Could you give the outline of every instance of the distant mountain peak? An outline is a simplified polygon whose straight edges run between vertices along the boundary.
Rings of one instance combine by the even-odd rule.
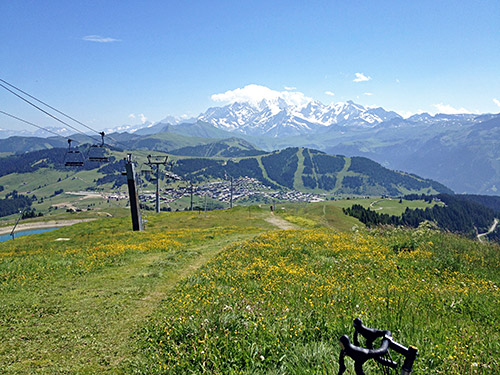
[[[386,120],[400,117],[397,113],[386,111],[382,108],[367,108],[352,101],[343,102],[327,105],[315,100],[294,100],[280,96],[272,98],[264,98],[258,102],[246,101],[236,101],[221,107],[211,107],[197,119],[207,122],[220,129],[250,135],[266,135],[275,137],[305,134],[312,132],[316,129],[323,127],[337,126],[355,126],[372,127]]]

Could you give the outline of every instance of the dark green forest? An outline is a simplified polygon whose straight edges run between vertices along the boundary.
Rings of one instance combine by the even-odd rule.
[[[404,196],[404,198],[409,200],[418,199],[423,199],[429,202],[434,201],[442,202],[444,205],[435,205],[431,208],[421,209],[412,209],[407,208],[404,213],[400,216],[381,214],[357,204],[344,210],[345,213],[356,218],[369,227],[373,227],[379,225],[390,225],[397,226],[418,227],[421,222],[428,221],[433,222],[442,230],[465,235],[469,237],[474,237],[479,233],[487,232],[494,220],[500,213],[490,207],[472,200],[467,196],[443,194],[433,196],[419,195]],[[491,202],[487,197],[481,200],[485,202]],[[493,239],[494,235],[489,237]]]
[[[36,199],[36,197],[30,197],[16,193],[18,191],[14,191],[6,195],[5,199],[0,199],[0,217],[7,216],[13,214],[18,213],[30,207],[32,203],[32,201]]]
[[[317,150],[297,148],[289,148],[261,155],[233,158],[188,158],[178,157],[172,171],[186,181],[196,184],[218,179],[245,177],[255,178],[265,185],[277,190],[286,189],[303,190],[318,193],[398,196],[412,191],[432,193],[453,193],[450,189],[437,182],[401,172],[390,170],[367,158],[357,157],[332,156]],[[2,158],[0,165],[0,177],[13,173],[30,173],[42,168],[49,168],[68,171],[70,168],[64,166],[66,150],[60,148],[43,150]],[[85,166],[70,169],[75,172],[83,170],[94,170],[105,175],[94,180],[96,186],[111,183],[113,188],[119,188],[126,183],[126,179],[122,174],[125,169],[124,161],[111,156],[109,162],[103,165],[96,162],[85,162]],[[87,154],[84,146],[80,150],[83,156]],[[142,171],[138,164],[137,172]]]

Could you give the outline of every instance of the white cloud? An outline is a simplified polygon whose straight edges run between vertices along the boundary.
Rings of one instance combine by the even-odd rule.
[[[296,87],[290,86],[284,86],[284,89],[288,91],[292,91],[297,89]]]
[[[236,102],[246,102],[256,106],[263,100],[270,101],[276,101],[279,99],[283,99],[289,104],[299,106],[309,103],[312,99],[304,95],[303,93],[295,91],[276,91],[264,86],[254,84],[250,84],[242,88],[238,88],[234,90],[229,90],[224,93],[214,94],[210,97],[214,101],[229,104]]]
[[[334,96],[336,94],[331,91],[325,91],[325,94],[330,96]]]
[[[438,113],[449,114],[455,114],[472,113],[472,112],[462,107],[463,108],[455,108],[452,106],[448,104],[438,103],[440,104],[434,104],[433,107],[437,108]]]
[[[120,42],[121,40],[113,38],[108,37],[104,37],[97,35],[87,35],[82,38],[82,40],[87,41],[93,42],[104,43]]]
[[[364,95],[368,96],[372,96],[374,94],[370,92],[365,92]]]
[[[494,97],[493,101],[496,105],[500,107],[500,100],[499,100],[495,98]]]
[[[372,78],[362,73],[355,73],[356,78],[352,81],[355,82],[362,82],[371,80]]]
[[[128,115],[128,118],[134,120],[138,118],[139,118],[142,124],[146,123],[147,121],[147,117],[143,114],[142,113],[137,115],[132,113]]]

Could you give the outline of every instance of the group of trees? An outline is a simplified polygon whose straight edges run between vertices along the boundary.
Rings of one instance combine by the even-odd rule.
[[[185,180],[194,183],[204,182],[208,179],[220,179],[245,177],[245,176],[258,179],[260,182],[265,180],[258,162],[255,158],[242,159],[238,161],[228,160],[227,161],[202,158],[195,158],[191,159],[181,159],[177,161],[173,167],[172,171],[176,174],[180,176]],[[273,185],[271,184],[266,181],[266,185]]]
[[[297,148],[288,148],[278,152],[274,152],[266,156],[263,156],[261,160],[269,178],[281,185],[288,188],[293,189],[295,180],[295,173],[298,167],[298,163]]]
[[[20,212],[31,206],[33,198],[37,197],[30,197],[23,195],[19,194],[15,190],[10,193],[6,195],[5,199],[0,199],[0,217],[6,216]]]
[[[337,180],[336,174],[342,170],[345,164],[345,159],[341,156],[333,156],[325,154],[319,151],[307,149],[303,149],[302,151],[304,158],[304,167],[302,176],[302,180],[304,187],[312,189],[318,188],[325,190],[332,190],[335,188]]]
[[[437,204],[430,208],[422,209],[411,209],[407,208],[401,216],[381,214],[357,204],[349,208],[343,209],[345,213],[358,219],[369,227],[380,225],[387,225],[416,227],[424,221],[433,221],[440,229],[452,232],[459,233],[472,237],[478,233],[487,232],[496,217],[499,213],[492,209],[465,197],[445,194],[440,194],[436,196],[407,196],[406,199],[423,199],[427,201],[437,200],[445,204],[443,205]]]
[[[404,173],[397,173],[384,167],[370,159],[362,157],[352,157],[349,171],[355,172],[363,175],[368,176],[367,184],[372,184],[378,181],[382,181],[385,187],[403,187],[409,190],[419,190],[430,187],[429,186],[442,193],[453,194],[451,190],[443,185],[435,181],[421,178],[415,175]],[[389,195],[394,195],[393,192],[389,192]]]

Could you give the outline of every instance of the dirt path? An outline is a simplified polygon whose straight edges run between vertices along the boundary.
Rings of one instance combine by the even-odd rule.
[[[390,198],[385,198],[387,199],[382,199],[374,201],[370,203],[370,207],[375,211],[378,210],[382,210],[383,208],[384,207],[380,207],[374,208],[375,205],[382,201],[387,200],[393,200]]]
[[[301,229],[297,225],[293,224],[278,216],[274,215],[274,213],[270,213],[272,215],[265,219],[267,222],[281,229]]]
[[[488,231],[488,232],[480,234],[477,235],[478,240],[481,242],[483,242],[482,236],[483,237],[493,232],[496,228],[499,223],[499,220],[495,218],[494,221],[494,222]]]
[[[97,219],[93,218],[89,218],[87,219],[65,220],[54,220],[42,222],[37,222],[18,224],[15,230],[15,232],[26,230],[49,228],[68,226],[82,222],[92,221]],[[0,230],[0,235],[12,233],[11,232],[14,226],[12,224],[11,226],[1,227]]]
[[[111,374],[131,372],[129,366],[135,360],[140,360],[141,354],[134,336],[154,312],[171,289],[181,280],[191,275],[230,244],[252,238],[256,233],[230,235],[187,247],[177,254],[168,252],[136,253],[117,264],[92,273],[61,280],[29,294],[25,291],[20,292],[21,298],[10,298],[6,306],[11,317],[15,316],[18,322],[6,333],[9,328],[0,326],[0,336],[9,337],[5,344],[4,353],[17,353],[7,359],[4,369],[7,373],[26,374],[38,373],[43,374],[68,373],[88,373]],[[32,311],[37,311],[36,318]]]

